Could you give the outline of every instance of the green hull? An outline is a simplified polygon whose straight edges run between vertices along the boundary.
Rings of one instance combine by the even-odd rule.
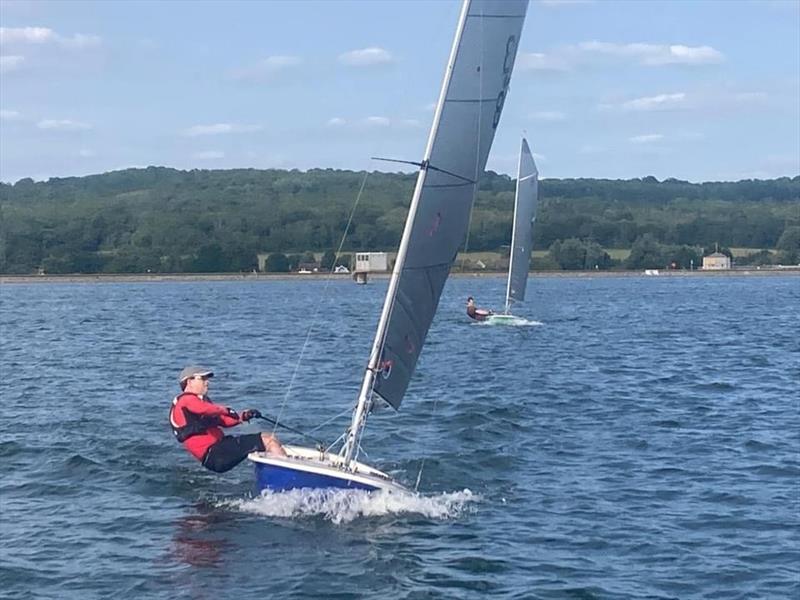
[[[518,325],[528,322],[523,318],[508,314],[494,314],[487,317],[485,321],[487,324],[496,325]]]

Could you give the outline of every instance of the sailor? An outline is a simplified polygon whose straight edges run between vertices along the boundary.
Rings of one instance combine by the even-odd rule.
[[[178,379],[182,392],[173,399],[169,414],[170,425],[177,440],[208,469],[220,473],[230,470],[244,460],[249,453],[255,451],[266,451],[271,455],[286,456],[284,449],[276,437],[266,432],[236,436],[224,435],[220,427],[228,428],[261,416],[259,411],[252,409],[246,410],[240,415],[230,408],[213,403],[207,395],[209,380],[214,375],[210,369],[197,366],[188,366],[180,372]]]
[[[488,316],[493,314],[492,310],[478,308],[476,307],[473,296],[469,296],[467,300],[467,305],[466,311],[468,316],[473,319],[477,321],[481,321],[485,320]]]

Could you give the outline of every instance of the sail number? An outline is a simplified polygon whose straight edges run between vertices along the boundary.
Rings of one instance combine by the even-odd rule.
[[[507,39],[503,67],[503,82],[502,87],[497,97],[495,111],[493,118],[493,130],[497,127],[507,94],[510,81],[512,68],[517,46],[516,36],[512,35]]]

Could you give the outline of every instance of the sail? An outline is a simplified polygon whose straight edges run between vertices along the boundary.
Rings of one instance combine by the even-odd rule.
[[[390,286],[382,317],[387,316],[384,328],[379,327],[373,352],[375,375],[372,389],[390,405],[399,408],[423,346],[449,272],[467,232],[477,181],[484,169],[506,97],[527,7],[527,0],[474,0],[465,2],[437,108],[426,152],[419,175],[395,269],[396,284]]]
[[[523,137],[521,145],[514,213],[508,281],[506,297],[506,313],[513,301],[523,301],[525,297],[533,240],[533,225],[535,220],[538,196],[538,172],[527,142]]]

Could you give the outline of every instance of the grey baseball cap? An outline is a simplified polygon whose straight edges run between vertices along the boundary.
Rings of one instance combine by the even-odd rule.
[[[183,383],[187,379],[197,376],[204,377],[213,377],[213,370],[203,367],[194,365],[192,366],[187,366],[181,371],[178,379],[179,383]]]

